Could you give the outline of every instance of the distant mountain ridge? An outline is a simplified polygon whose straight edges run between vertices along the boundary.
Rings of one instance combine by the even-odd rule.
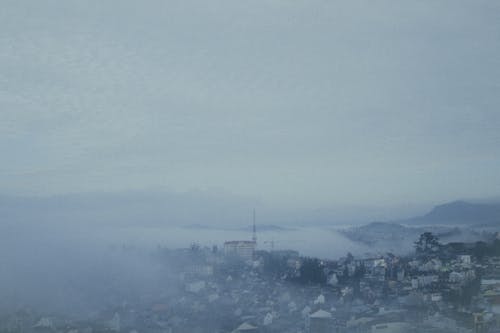
[[[455,201],[436,206],[428,213],[424,215],[400,221],[396,221],[397,223],[414,224],[427,224],[434,225],[438,224],[451,225],[471,225],[478,226],[482,225],[487,226],[500,226],[500,203],[474,203],[463,201]]]
[[[148,191],[130,191],[103,193],[86,193],[70,194],[47,197],[26,197],[0,196],[0,223],[8,223],[17,224],[21,223],[52,224],[56,223],[69,224],[73,223],[87,225],[129,226],[138,225],[143,226],[180,225],[201,225],[208,222],[212,225],[247,225],[251,217],[252,209],[256,206],[257,202],[247,198],[227,194],[198,191],[184,192],[158,191]]]
[[[455,201],[436,206],[424,215],[411,218],[384,222],[372,222],[363,226],[353,227],[339,231],[345,236],[351,240],[381,249],[396,253],[413,251],[413,243],[421,233],[429,231],[438,236],[443,243],[456,242],[474,242],[487,239],[488,235],[482,231],[498,231],[500,227],[500,202],[476,203],[464,201]]]

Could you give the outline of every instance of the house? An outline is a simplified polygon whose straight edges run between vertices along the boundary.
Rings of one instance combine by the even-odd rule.
[[[411,327],[408,323],[402,322],[392,322],[388,323],[383,323],[371,326],[371,333],[405,333],[409,331]]]
[[[332,332],[334,326],[334,322],[331,313],[321,309],[308,316],[309,322],[305,324],[309,327],[309,333],[328,333]]]
[[[233,333],[254,333],[258,332],[258,328],[246,322],[244,322],[233,331]]]

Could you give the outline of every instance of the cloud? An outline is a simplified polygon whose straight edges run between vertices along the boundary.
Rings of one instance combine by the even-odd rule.
[[[160,185],[179,190],[217,186],[240,194],[263,197],[276,203],[318,205],[337,203],[443,200],[463,196],[494,195],[500,180],[492,167],[499,159],[494,153],[500,142],[498,105],[499,63],[498,21],[493,14],[498,6],[494,1],[475,2],[425,1],[412,4],[313,1],[309,2],[270,1],[253,3],[218,1],[187,1],[106,2],[80,1],[34,3],[29,1],[6,1],[0,18],[0,109],[0,149],[6,158],[0,169],[3,192],[49,194],[68,192],[133,189]],[[471,181],[467,176],[473,170],[481,170],[481,176]],[[454,185],[440,183],[444,176]]]

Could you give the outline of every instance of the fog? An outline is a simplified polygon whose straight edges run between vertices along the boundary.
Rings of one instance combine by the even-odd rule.
[[[125,297],[137,296],[155,287],[161,276],[147,256],[141,253],[124,253],[117,248],[99,238],[94,237],[80,228],[55,228],[51,226],[38,226],[30,225],[29,229],[14,227],[2,227],[1,251],[0,262],[2,273],[0,279],[1,306],[4,311],[22,309],[26,307],[47,313],[59,313],[84,317],[111,304],[124,301],[116,298],[118,292]],[[93,232],[99,234],[98,230]]]
[[[175,274],[168,268],[171,263],[154,261],[153,256],[159,247],[172,249],[187,248],[194,243],[211,247],[215,245],[222,249],[224,241],[252,239],[250,228],[210,228],[201,226],[117,225],[101,223],[80,224],[74,221],[42,221],[36,222],[3,223],[0,227],[0,296],[3,311],[13,310],[27,306],[33,309],[85,317],[114,304],[130,301],[152,293],[164,295],[177,292],[179,287],[168,280],[170,274]],[[350,241],[331,228],[286,226],[258,232],[259,244],[258,248],[264,250],[294,249],[305,255],[332,259],[345,255],[348,251],[359,254],[368,248]]]
[[[500,131],[500,2],[491,0],[357,1],[109,0],[0,0],[0,333],[107,333],[239,332],[235,328],[266,332],[323,332],[321,324],[334,325],[337,332],[412,331],[425,326],[431,331],[448,329],[452,332],[496,332],[500,327],[497,291],[499,245]],[[489,209],[468,202],[493,202]]]

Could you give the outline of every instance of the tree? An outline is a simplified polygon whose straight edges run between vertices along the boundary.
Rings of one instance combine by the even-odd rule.
[[[280,277],[287,274],[289,272],[289,268],[287,264],[288,256],[280,256],[273,254],[275,253],[270,253],[266,251],[259,251],[258,253],[260,258],[262,258],[263,262],[263,272],[272,276]]]
[[[480,261],[486,256],[488,255],[488,244],[483,241],[479,241],[477,242],[476,242],[474,247],[473,249],[473,253],[476,258]]]
[[[428,256],[434,255],[440,250],[441,246],[438,237],[430,232],[424,232],[415,243],[415,247],[417,255]]]
[[[300,277],[298,278],[298,282],[306,284],[308,283],[321,284],[326,284],[326,275],[324,271],[324,267],[319,259],[315,258],[304,257],[300,269]]]

